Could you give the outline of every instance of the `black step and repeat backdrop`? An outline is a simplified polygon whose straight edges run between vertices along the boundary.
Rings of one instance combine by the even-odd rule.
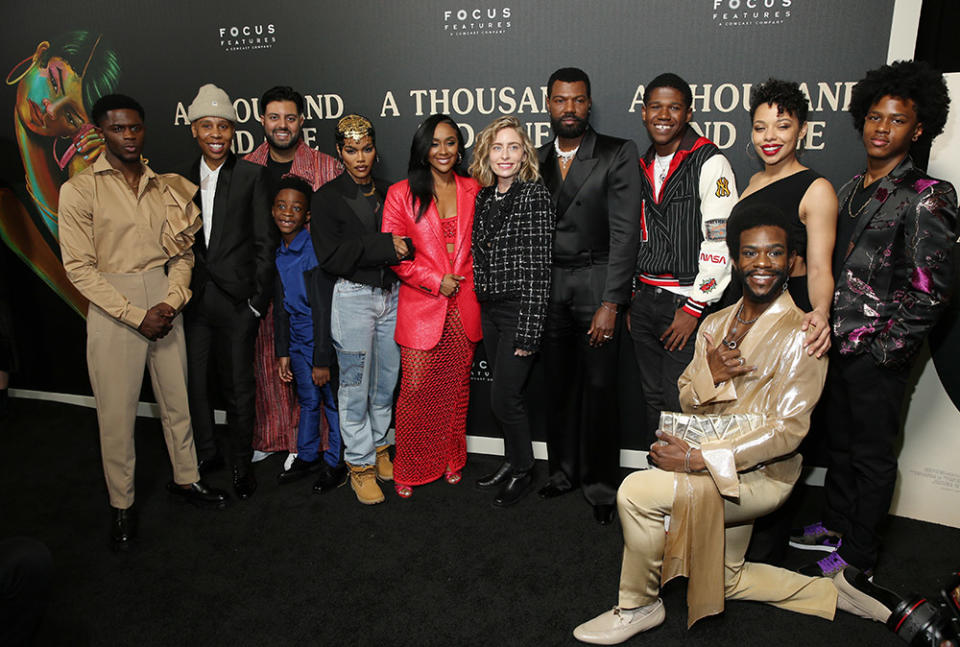
[[[461,124],[468,141],[497,115],[516,114],[538,145],[551,139],[545,100],[545,80],[557,66],[580,66],[591,75],[593,90],[592,122],[598,131],[634,139],[642,151],[648,144],[639,112],[643,85],[661,71],[675,71],[694,86],[695,129],[714,140],[729,156],[741,188],[759,166],[751,151],[747,108],[751,84],[776,76],[801,82],[812,102],[804,161],[839,185],[862,165],[862,150],[845,109],[852,85],[868,69],[886,62],[894,0],[550,0],[420,0],[408,3],[367,0],[197,2],[126,0],[91,0],[78,12],[76,3],[48,0],[41,11],[26,2],[3,7],[5,36],[0,45],[0,69],[9,72],[0,93],[0,111],[7,115],[0,130],[0,286],[12,304],[21,363],[13,387],[89,395],[84,358],[84,302],[64,279],[57,246],[57,197],[59,184],[94,161],[72,153],[72,144],[87,133],[91,105],[102,94],[117,91],[135,96],[146,108],[148,128],[146,154],[156,171],[173,170],[197,153],[186,122],[186,108],[200,85],[213,81],[234,97],[239,119],[234,148],[243,155],[261,142],[259,95],[272,84],[293,85],[307,97],[306,140],[327,153],[333,153],[332,125],[343,114],[359,111],[376,124],[382,175],[399,180],[405,171],[410,139],[419,121],[433,112],[447,112]],[[483,402],[488,374],[481,354],[474,365],[475,402],[471,434],[496,436]],[[632,349],[623,346],[623,386],[628,417],[637,420],[638,394]],[[538,427],[550,401],[537,380],[532,394]],[[624,447],[645,447],[644,430],[626,422]]]

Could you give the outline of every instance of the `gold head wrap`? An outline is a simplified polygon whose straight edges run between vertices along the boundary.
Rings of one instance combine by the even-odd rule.
[[[336,128],[337,134],[345,140],[360,140],[364,137],[370,135],[373,129],[371,122],[366,118],[356,114],[350,114],[340,119],[337,124]]]

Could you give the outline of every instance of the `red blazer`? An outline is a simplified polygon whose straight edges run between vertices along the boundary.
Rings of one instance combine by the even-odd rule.
[[[387,193],[382,220],[382,230],[412,239],[415,250],[415,258],[392,267],[401,280],[395,338],[400,345],[420,350],[430,350],[440,341],[449,300],[440,294],[439,290],[443,275],[450,273],[465,276],[457,293],[452,298],[456,299],[465,333],[471,341],[477,342],[482,338],[479,304],[475,295],[471,244],[475,199],[480,187],[474,179],[456,176],[457,192],[457,236],[455,257],[451,266],[442,232],[437,207],[433,201],[419,222],[415,222],[415,211],[411,204],[408,180],[403,180],[391,186]]]

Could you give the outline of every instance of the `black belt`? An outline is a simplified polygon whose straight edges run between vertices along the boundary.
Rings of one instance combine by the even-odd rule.
[[[586,251],[574,255],[564,256],[553,255],[553,266],[568,269],[586,267],[599,264],[607,264],[609,255],[607,251]]]

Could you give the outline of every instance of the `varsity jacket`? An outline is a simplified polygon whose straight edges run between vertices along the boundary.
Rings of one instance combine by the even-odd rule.
[[[658,195],[655,191],[655,151],[652,145],[640,161],[642,199],[640,217],[641,232],[637,263],[638,280],[688,297],[683,310],[699,319],[705,306],[720,299],[731,278],[726,239],[726,221],[738,198],[734,175],[730,164],[715,145],[688,128],[671,162]]]
[[[555,215],[548,189],[538,182],[522,182],[518,180],[514,182],[502,200],[496,202],[496,186],[484,187],[477,195],[472,236],[472,248],[475,291],[480,301],[495,299],[517,299],[519,303],[515,347],[527,351],[538,351],[544,325],[550,289],[552,243]]]

